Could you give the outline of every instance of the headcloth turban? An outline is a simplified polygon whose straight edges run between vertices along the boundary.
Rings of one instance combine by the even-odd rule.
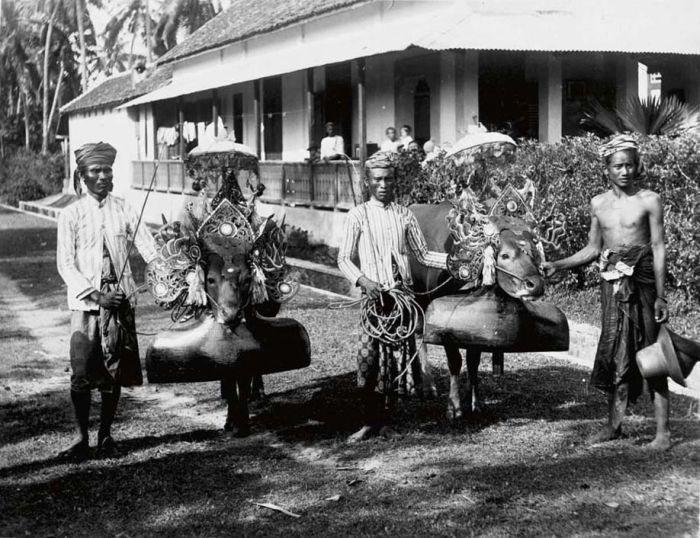
[[[107,165],[111,166],[114,162],[117,153],[115,148],[107,143],[99,142],[86,144],[74,151],[77,167],[74,173],[74,187],[77,194],[80,195],[81,191],[79,168],[83,168],[93,165]]]
[[[620,134],[615,136],[614,136],[599,148],[599,154],[601,158],[606,159],[610,156],[619,151],[630,150],[638,151],[638,145],[635,139],[628,135]]]
[[[384,169],[393,168],[395,165],[394,156],[394,152],[384,151],[378,151],[371,155],[365,162],[365,167],[367,170],[378,169]]]
[[[86,144],[77,149],[75,152],[76,163],[78,167],[86,167],[92,165],[111,165],[114,163],[117,151],[114,147],[107,143],[102,142]]]

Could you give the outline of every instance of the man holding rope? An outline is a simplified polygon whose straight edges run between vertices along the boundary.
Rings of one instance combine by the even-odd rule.
[[[142,379],[135,328],[134,311],[136,287],[128,261],[129,251],[127,242],[131,239],[147,263],[159,258],[154,240],[145,226],[139,226],[139,215],[121,199],[110,194],[113,188],[112,165],[116,156],[116,149],[105,142],[85,145],[75,151],[77,169],[74,175],[75,191],[80,194],[82,181],[88,193],[63,211],[58,219],[57,262],[58,271],[67,285],[68,304],[71,314],[70,360],[71,364],[71,398],[77,423],[78,439],[73,445],[59,454],[60,458],[69,461],[84,461],[89,455],[89,417],[92,389],[97,388],[101,393],[101,410],[97,449],[98,455],[104,457],[115,456],[118,448],[111,435],[111,426],[116,412],[121,386],[141,385]]]
[[[369,200],[348,212],[344,238],[338,256],[338,266],[345,276],[363,290],[363,329],[358,357],[357,382],[361,393],[363,427],[349,437],[348,442],[356,442],[378,433],[385,433],[385,410],[393,406],[397,393],[411,391],[409,370],[412,366],[413,382],[419,384],[420,366],[416,357],[416,343],[413,334],[419,323],[419,310],[410,296],[411,275],[407,253],[409,247],[419,262],[430,267],[446,269],[446,254],[428,251],[425,239],[413,214],[410,210],[393,202],[395,184],[393,154],[388,152],[377,152],[366,161],[365,185],[369,193]],[[354,252],[359,253],[360,269],[352,262]],[[381,329],[372,323],[372,319],[385,322]],[[393,334],[381,334],[389,330]]]

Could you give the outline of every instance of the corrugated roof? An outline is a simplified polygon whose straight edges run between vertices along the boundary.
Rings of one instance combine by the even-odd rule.
[[[353,5],[370,2],[376,0],[233,0],[231,7],[211,20],[157,60],[161,65],[228,44],[285,27]]]
[[[470,8],[458,6],[439,23],[433,25],[412,42],[416,46],[436,50],[456,49],[544,51],[559,52],[610,52],[635,53],[700,54],[700,0],[675,0],[672,4],[656,0],[620,0],[601,2],[595,6],[593,0],[579,0],[569,3],[552,0],[533,0],[521,3],[511,0],[491,0],[483,3],[474,3]]]
[[[131,72],[120,73],[110,78],[69,102],[60,109],[62,114],[88,111],[100,108],[115,107],[127,101],[153,91],[169,83],[172,77],[172,65],[158,67],[148,76],[136,84],[132,84]]]

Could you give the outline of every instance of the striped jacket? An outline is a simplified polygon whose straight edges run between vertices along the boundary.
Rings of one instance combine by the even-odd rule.
[[[67,285],[68,307],[72,310],[99,310],[98,305],[87,297],[94,291],[100,289],[103,258],[103,242],[106,246],[117,274],[125,267],[120,286],[134,306],[136,287],[129,264],[124,265],[126,260],[129,241],[133,239],[133,235],[138,219],[138,214],[122,199],[109,194],[100,203],[92,196],[87,194],[62,211],[58,220],[57,255],[57,266],[59,273]],[[159,257],[154,240],[143,222],[136,234],[135,245],[139,252],[147,263]]]
[[[419,262],[426,266],[444,269],[446,265],[447,254],[428,251],[425,239],[414,214],[408,209],[393,202],[385,205],[376,200],[371,200],[350,210],[347,217],[344,238],[338,254],[338,267],[352,283],[357,284],[357,280],[363,275],[376,282],[391,287],[395,284],[391,261],[393,256],[403,281],[408,284],[412,284],[407,248],[411,249]],[[359,255],[361,270],[351,261],[356,250]]]

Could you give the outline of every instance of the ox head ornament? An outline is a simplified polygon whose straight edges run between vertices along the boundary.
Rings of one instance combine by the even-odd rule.
[[[454,278],[487,286],[498,284],[501,289],[513,297],[529,299],[541,296],[544,291],[544,281],[541,268],[545,258],[544,244],[537,231],[538,223],[532,208],[536,193],[533,183],[528,179],[520,190],[509,184],[501,190],[497,199],[481,204],[469,189],[465,189],[446,219],[454,242],[447,262],[448,270]]]

